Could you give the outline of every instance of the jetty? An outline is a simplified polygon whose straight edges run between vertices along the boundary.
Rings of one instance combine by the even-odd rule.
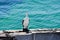
[[[37,30],[33,29],[30,29],[29,33],[24,32],[21,30],[8,30],[2,31],[1,29],[0,34],[0,40],[60,40],[60,29],[35,29]]]

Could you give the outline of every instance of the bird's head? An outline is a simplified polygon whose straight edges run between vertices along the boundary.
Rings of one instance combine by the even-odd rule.
[[[26,13],[26,17],[28,17],[28,13]]]

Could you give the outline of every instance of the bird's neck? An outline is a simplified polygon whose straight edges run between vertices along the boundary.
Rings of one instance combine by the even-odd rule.
[[[29,18],[27,15],[26,18]]]
[[[28,15],[25,16],[28,17]]]

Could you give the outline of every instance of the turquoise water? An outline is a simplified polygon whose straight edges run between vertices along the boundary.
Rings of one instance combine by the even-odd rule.
[[[9,1],[6,0],[2,1],[4,0],[0,0],[0,30],[13,30],[22,29],[22,20],[25,16],[25,13],[28,13],[30,18],[30,20],[29,29],[33,29],[44,28],[60,28],[60,0],[7,0]]]

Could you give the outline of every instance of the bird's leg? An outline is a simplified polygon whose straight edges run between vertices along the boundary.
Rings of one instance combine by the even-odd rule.
[[[29,32],[28,28],[23,28],[23,32],[29,33]]]

